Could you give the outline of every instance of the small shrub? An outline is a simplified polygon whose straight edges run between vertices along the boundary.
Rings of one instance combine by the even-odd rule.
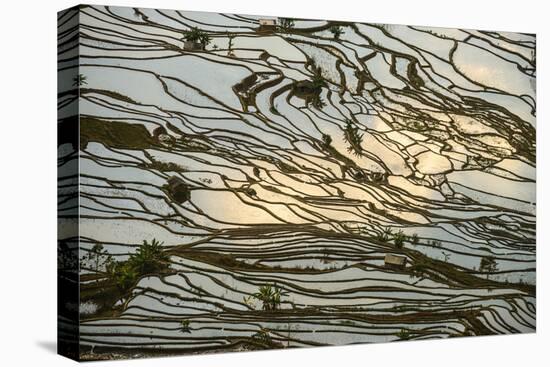
[[[421,277],[427,274],[427,273],[429,269],[429,265],[427,261],[423,259],[417,261],[410,267],[410,271],[413,276]]]
[[[91,269],[97,272],[101,271],[107,267],[113,260],[112,256],[108,252],[103,246],[102,244],[96,243],[92,248],[82,259],[79,266]]]
[[[269,330],[265,328],[261,328],[261,330],[256,333],[252,335],[252,339],[255,341],[260,343],[266,346],[272,347],[274,345],[274,341],[271,337],[270,332]]]
[[[383,242],[388,242],[390,239],[392,235],[392,230],[390,227],[386,227],[382,233],[378,234],[377,239],[378,241]]]
[[[279,26],[281,30],[287,32],[291,30],[295,26],[295,22],[293,19],[289,18],[279,18],[278,20]]]
[[[168,267],[169,256],[162,250],[162,244],[155,239],[149,243],[143,240],[143,243],[134,254],[131,255],[127,261],[116,262],[112,261],[106,266],[108,275],[115,283],[120,290],[124,291],[132,287],[141,276],[148,274],[156,273],[160,272]]]
[[[110,277],[115,283],[119,289],[119,290],[124,291],[132,287],[136,282],[139,277],[138,271],[128,262],[113,262],[108,268],[108,272],[110,275]]]
[[[327,134],[323,134],[322,137],[323,142],[325,146],[330,146],[332,142],[332,138],[331,136]]]
[[[359,134],[359,128],[353,124],[351,120],[346,120],[346,126],[344,131],[345,133],[344,137],[346,141],[350,144],[348,148],[348,151],[353,153],[358,156],[362,155],[363,150],[361,146],[363,139],[363,134]]]
[[[394,243],[397,248],[402,248],[404,244],[404,243],[407,239],[407,236],[402,232],[404,231],[399,230],[394,236],[393,241],[394,239]]]
[[[164,162],[156,160],[152,157],[150,163],[142,163],[138,164],[138,166],[143,168],[157,170],[163,172],[184,172],[187,170],[186,169],[178,164],[171,162]]]
[[[190,326],[190,321],[186,319],[182,320],[181,319],[180,326],[180,331],[184,333],[191,333]]]
[[[427,243],[434,247],[440,248],[442,245],[441,241],[436,240],[432,240]]]
[[[411,333],[409,330],[405,329],[401,329],[396,335],[399,339],[400,340],[409,340],[411,337]]]
[[[78,74],[74,79],[73,77],[73,86],[80,86],[88,84],[86,80],[87,80],[87,77],[82,74]]]
[[[340,37],[344,32],[343,28],[339,26],[334,25],[329,28],[329,31],[332,33],[335,40],[339,40]]]
[[[235,35],[228,35],[228,52],[232,52],[233,46],[233,41],[235,37]]]

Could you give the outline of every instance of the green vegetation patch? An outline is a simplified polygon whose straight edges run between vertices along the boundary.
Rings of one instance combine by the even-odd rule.
[[[138,166],[143,168],[157,170],[163,172],[185,172],[186,170],[185,168],[178,164],[171,162],[164,162],[156,160],[155,159],[151,157],[151,162],[146,162],[138,164]]]
[[[261,286],[256,293],[252,294],[252,297],[258,300],[262,303],[262,309],[266,311],[274,311],[280,308],[281,301],[281,297],[287,293],[281,289],[274,284],[272,285],[265,285]]]
[[[139,150],[151,148],[155,143],[147,129],[142,125],[138,124],[134,124],[118,121],[110,121],[89,117],[80,117],[80,133],[81,149],[86,147],[87,143],[92,141],[101,143],[112,148],[127,149],[134,149]]]
[[[144,240],[135,253],[130,255],[127,261],[115,261],[111,255],[103,249],[103,245],[95,245],[84,260],[99,270],[94,274],[87,274],[80,279],[89,281],[88,283],[81,285],[80,297],[82,303],[89,300],[99,306],[98,312],[94,316],[102,315],[106,316],[115,314],[116,310],[114,304],[123,297],[138,281],[143,276],[151,274],[155,274],[159,275],[168,273],[170,270],[169,253],[165,252],[161,242],[154,239],[150,242]]]

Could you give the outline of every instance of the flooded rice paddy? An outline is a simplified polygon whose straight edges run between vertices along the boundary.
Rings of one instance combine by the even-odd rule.
[[[95,359],[332,345],[535,332],[536,181],[536,60],[534,35],[500,32],[275,18],[239,15],[95,6],[84,6],[59,15],[59,126],[79,125],[79,143],[59,140],[59,233],[62,245],[78,248],[80,300],[79,333],[81,359]],[[210,37],[203,48],[188,49],[183,38],[192,29]],[[73,200],[78,181],[78,204]],[[80,232],[71,231],[77,220]]]

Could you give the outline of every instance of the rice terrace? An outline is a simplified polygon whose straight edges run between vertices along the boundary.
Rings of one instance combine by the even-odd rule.
[[[62,285],[74,274],[78,291],[78,311],[78,359],[93,360],[430,339],[534,332],[536,323],[536,38],[532,34],[133,8],[83,5],[58,13],[58,74],[59,262]],[[61,339],[72,337],[70,319],[60,314]]]

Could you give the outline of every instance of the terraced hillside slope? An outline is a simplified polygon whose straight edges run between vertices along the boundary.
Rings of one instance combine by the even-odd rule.
[[[79,246],[80,322],[80,358],[93,360],[163,355],[331,345],[531,332],[535,331],[535,187],[536,173],[535,36],[526,34],[114,7],[84,6],[59,15],[60,124],[69,130],[79,126],[79,144],[59,140],[59,168],[79,165],[79,175],[60,176],[60,246]],[[62,231],[78,220],[79,235]],[[78,104],[79,118],[66,112]],[[75,182],[79,183],[77,204],[73,199]]]

